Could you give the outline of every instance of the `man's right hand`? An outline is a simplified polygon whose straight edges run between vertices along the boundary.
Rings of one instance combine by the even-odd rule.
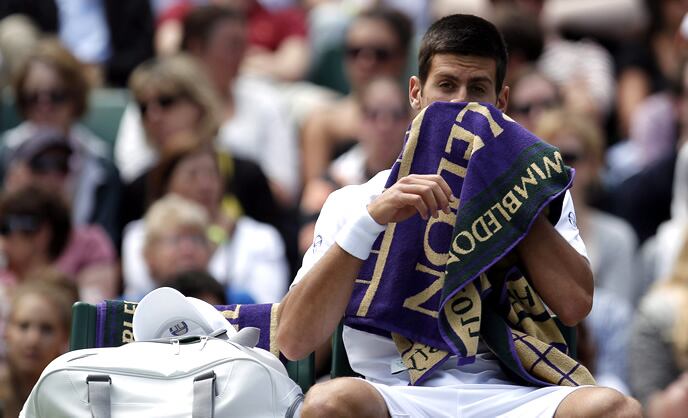
[[[450,208],[450,202],[456,199],[446,181],[439,175],[421,175],[413,174],[402,178],[384,192],[368,205],[368,211],[373,219],[380,225],[385,225],[391,222],[400,222],[407,219],[416,213],[426,220],[431,216],[437,218],[439,209],[449,214]]]

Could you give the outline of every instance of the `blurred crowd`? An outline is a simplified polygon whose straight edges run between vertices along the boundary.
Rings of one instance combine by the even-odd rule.
[[[414,74],[418,41],[431,22],[450,13],[474,13],[494,22],[503,34],[510,52],[506,83],[511,88],[507,114],[544,140],[560,148],[564,161],[576,171],[572,192],[579,230],[586,244],[596,284],[593,311],[578,330],[578,354],[600,383],[637,397],[652,416],[680,416],[688,406],[688,148],[688,44],[688,0],[202,0],[6,0],[0,3],[0,256],[0,406],[7,416],[15,416],[37,377],[50,360],[67,349],[71,305],[76,299],[92,302],[120,298],[134,301],[163,284],[218,304],[277,302],[284,296],[303,255],[313,241],[313,226],[328,194],[343,186],[362,183],[397,160],[412,113],[408,101],[408,76]],[[116,93],[127,99],[114,110],[102,97]]]

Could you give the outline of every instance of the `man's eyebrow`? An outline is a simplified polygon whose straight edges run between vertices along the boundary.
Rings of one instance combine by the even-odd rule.
[[[490,77],[484,76],[474,76],[476,77],[471,77],[469,78],[469,82],[474,83],[484,83],[491,84],[494,82],[493,81]]]

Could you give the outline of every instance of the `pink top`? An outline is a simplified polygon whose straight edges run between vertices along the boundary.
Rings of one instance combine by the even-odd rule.
[[[95,265],[113,263],[117,260],[114,246],[102,227],[95,225],[75,226],[70,240],[62,255],[57,259],[55,264],[58,269],[72,278],[75,278],[82,269]]]

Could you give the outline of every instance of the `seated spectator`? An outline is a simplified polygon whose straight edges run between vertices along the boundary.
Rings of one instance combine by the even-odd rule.
[[[137,64],[153,56],[153,21],[150,2],[135,0],[104,0],[96,2],[49,0],[34,1],[16,0],[5,0],[0,5],[0,20],[9,14],[22,14],[30,17],[44,33],[58,36],[65,45],[84,65],[84,73],[94,85],[105,84],[120,87],[124,87],[129,74]]]
[[[78,225],[100,224],[115,243],[119,240],[117,209],[119,205],[120,189],[119,175],[108,157],[106,143],[78,122],[87,110],[89,89],[80,64],[57,40],[47,39],[39,43],[19,71],[13,87],[17,108],[25,122],[5,133],[0,150],[2,170],[6,177],[12,177],[14,168],[10,160],[21,145],[40,135],[37,131],[46,128],[56,130],[68,141],[73,152],[69,162],[68,199],[71,203],[73,222]]]
[[[520,75],[515,78],[510,90],[510,100],[507,113],[517,122],[530,131],[534,130],[540,117],[544,112],[558,108],[562,106],[561,99],[558,88],[554,82],[541,73],[534,69],[524,69]]]
[[[258,222],[246,216],[235,218],[231,208],[231,200],[223,198],[223,188],[216,153],[206,147],[184,151],[162,162],[154,171],[158,186],[152,189],[154,198],[162,197],[166,201],[172,199],[171,193],[201,205],[205,219],[203,238],[207,240],[208,260],[191,266],[182,266],[186,269],[193,267],[207,269],[223,286],[229,286],[232,292],[246,292],[257,303],[277,302],[286,292],[288,270],[284,252],[284,245],[277,231],[269,225]],[[157,212],[150,212],[160,202],[156,202],[151,208],[144,221],[135,221],[126,227],[123,249],[123,266],[125,281],[125,297],[139,297],[151,290],[154,283],[150,276],[165,280],[169,274],[162,274],[147,268],[142,259],[142,254],[149,254],[149,250],[141,250],[150,246],[149,231],[155,233],[156,219],[161,217],[162,209]],[[181,269],[171,266],[184,260],[175,260],[167,265],[161,261],[158,271],[168,269],[177,274]],[[172,230],[171,220],[158,226],[166,231]],[[174,211],[173,204],[169,202],[161,207],[170,212]],[[147,255],[148,267],[152,266]]]
[[[77,300],[76,289],[66,280],[46,280],[39,277],[19,286],[12,297],[9,320],[3,334],[3,338],[7,351],[6,363],[0,367],[0,409],[3,417],[16,417],[43,370],[51,361],[67,351],[71,326],[71,307]]]
[[[635,306],[644,291],[637,263],[637,239],[631,227],[622,219],[598,210],[589,205],[596,189],[600,188],[600,176],[603,158],[603,135],[601,129],[591,120],[580,115],[558,111],[544,114],[537,123],[534,133],[542,139],[559,148],[565,164],[575,168],[576,174],[571,193],[576,209],[576,216],[568,222],[576,224],[586,245],[596,287],[604,288],[623,299],[631,306]]]
[[[406,93],[394,78],[384,76],[373,79],[362,90],[360,99],[363,117],[358,131],[359,143],[331,163],[324,177],[310,180],[304,189],[301,201],[301,208],[304,224],[300,232],[299,249],[302,254],[311,245],[315,220],[329,194],[337,189],[348,185],[365,183],[376,173],[391,167],[400,154],[406,129],[410,121],[410,110]]]
[[[49,266],[55,267],[74,280],[79,289],[81,299],[93,303],[115,296],[118,285],[116,271],[116,255],[113,247],[106,235],[97,229],[72,225],[67,207],[59,196],[34,186],[29,186],[6,194],[0,200],[0,229],[6,266],[0,277],[0,287],[12,288],[34,272]]]
[[[71,229],[71,223],[68,210],[60,198],[41,189],[34,187],[28,187],[4,194],[0,200],[0,229],[6,266],[0,275],[3,288],[13,287],[24,280],[33,272],[54,264],[67,247]]]
[[[209,225],[208,217],[202,206],[179,196],[171,195],[153,204],[147,213],[144,222],[144,238],[142,255],[150,275],[149,279],[151,286],[139,295],[139,297],[181,272],[193,269],[205,269],[212,255],[211,243],[208,238],[206,232]],[[125,291],[128,290],[130,276],[125,275]]]
[[[688,368],[688,327],[686,311],[688,304],[688,247],[684,231],[681,247],[673,269],[665,280],[659,281],[641,301],[631,331],[630,357],[629,358],[631,385],[633,392],[646,408],[653,412],[652,416],[680,416],[686,409],[673,409],[676,405],[675,400],[681,400],[684,405],[688,400],[688,389],[685,385],[685,373]]]
[[[214,122],[220,129],[216,137],[202,139],[214,141],[219,149],[257,163],[267,175],[274,196],[285,206],[291,206],[299,190],[298,167],[298,150],[294,128],[285,116],[285,112],[276,92],[267,85],[238,76],[241,64],[247,45],[247,30],[244,16],[233,10],[217,6],[206,6],[192,10],[184,21],[183,49],[199,60],[200,68],[185,74],[191,77],[181,79],[179,71],[163,70],[167,59],[162,59],[150,65],[131,80],[130,86],[139,100],[143,98],[141,88],[151,86],[151,90],[159,90],[161,85],[156,78],[166,73],[171,74],[166,77],[177,90],[184,89],[198,105],[205,106],[206,102],[200,102],[196,91],[208,85],[202,80],[204,72],[212,84],[207,88],[219,96],[219,104],[203,114],[213,113],[218,116]],[[128,180],[134,178],[153,163],[159,151],[154,149],[155,143],[145,141],[140,119],[142,114],[130,106],[125,112],[121,122],[115,149],[116,160]],[[145,133],[150,137],[149,126]]]
[[[246,15],[248,28],[248,46],[246,59],[242,65],[243,71],[256,75],[266,76],[281,81],[289,81],[302,80],[309,66],[310,56],[306,22],[306,14],[303,8],[294,5],[278,10],[268,10],[257,0],[214,0],[209,3],[224,6],[231,6]],[[197,6],[193,1],[183,0],[164,11],[159,18],[156,33],[156,48],[159,54],[171,54],[179,51],[183,35],[183,19]]]
[[[121,210],[121,226],[142,217],[149,203],[145,198],[150,195],[151,169],[154,164],[181,149],[203,144],[211,144],[215,139],[221,118],[220,102],[209,81],[203,75],[203,71],[192,58],[186,55],[178,55],[149,61],[138,67],[131,76],[130,87],[143,115],[143,127],[146,133],[146,143],[141,149],[128,151],[126,161],[141,159],[142,171],[135,180],[125,187],[123,203]],[[260,220],[277,223],[279,216],[265,176],[256,164],[224,153],[223,174],[229,192],[236,195],[243,210]],[[122,136],[127,134],[120,129]],[[124,137],[125,143],[130,138]]]
[[[388,76],[401,79],[405,69],[407,53],[412,37],[412,27],[408,17],[397,11],[376,8],[360,13],[351,23],[347,31],[345,43],[345,68],[351,89],[351,93],[334,103],[321,109],[316,109],[305,122],[302,133],[303,175],[306,182],[323,174],[333,156],[335,148],[356,143],[359,134],[358,130],[362,120],[362,114],[360,104],[361,92],[365,85],[377,76]]]

